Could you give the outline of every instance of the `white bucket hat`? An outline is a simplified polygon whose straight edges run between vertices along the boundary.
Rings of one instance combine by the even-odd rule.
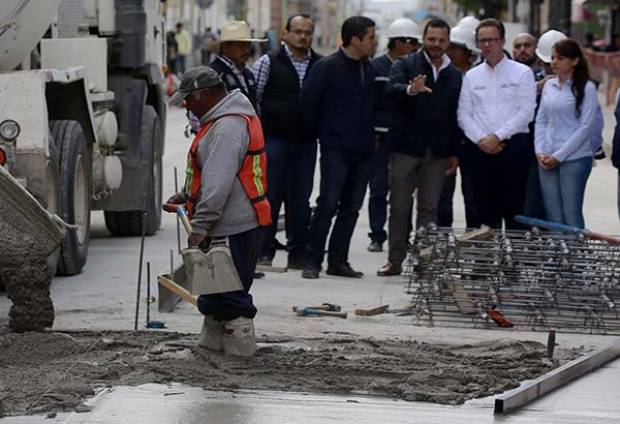
[[[220,30],[221,30],[220,42],[234,41],[249,42],[266,42],[268,39],[262,39],[252,38],[250,28],[245,21],[231,21],[221,26]]]

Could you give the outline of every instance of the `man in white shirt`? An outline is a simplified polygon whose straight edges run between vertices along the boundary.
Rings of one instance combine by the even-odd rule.
[[[473,176],[475,197],[479,206],[481,222],[495,228],[501,228],[503,220],[507,229],[520,228],[514,220],[514,216],[523,212],[531,149],[528,139],[529,130],[528,125],[534,118],[536,102],[536,87],[533,73],[529,67],[509,59],[504,55],[505,31],[502,23],[495,19],[485,19],[476,27],[476,41],[485,61],[465,74],[460,94],[458,112],[458,123],[468,139],[480,147],[479,163]]]

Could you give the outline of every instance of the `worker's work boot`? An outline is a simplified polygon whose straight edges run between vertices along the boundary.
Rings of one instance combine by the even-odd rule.
[[[223,322],[215,320],[213,316],[204,316],[204,318],[201,332],[198,339],[198,346],[214,351],[223,351],[223,346],[222,338],[223,336]]]
[[[227,356],[239,356],[248,357],[253,356],[256,350],[256,344],[254,327],[253,323],[253,319],[242,317],[240,317],[232,320],[223,322],[223,332],[222,341],[224,352]]]

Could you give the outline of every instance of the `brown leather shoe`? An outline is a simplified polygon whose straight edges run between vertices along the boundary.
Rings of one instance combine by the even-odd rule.
[[[382,267],[377,271],[377,275],[380,276],[384,276],[386,277],[400,275],[402,272],[402,267],[399,265],[395,265],[389,262],[387,264]]]

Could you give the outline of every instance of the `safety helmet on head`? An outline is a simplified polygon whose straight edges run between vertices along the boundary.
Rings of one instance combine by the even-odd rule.
[[[480,53],[476,46],[475,39],[475,32],[470,28],[462,26],[456,26],[451,29],[450,34],[450,43],[464,47],[469,50],[475,53]]]
[[[465,16],[457,23],[457,27],[464,27],[469,28],[474,31],[480,22],[478,19],[473,16]]]
[[[551,59],[552,49],[555,44],[560,41],[568,38],[566,35],[559,31],[555,30],[550,30],[546,32],[539,38],[536,50],[535,51],[536,56],[542,61],[547,64],[551,63]]]
[[[405,18],[399,18],[390,24],[387,29],[387,36],[389,39],[398,38],[411,38],[420,39],[421,35],[417,24],[413,21],[409,19]]]

